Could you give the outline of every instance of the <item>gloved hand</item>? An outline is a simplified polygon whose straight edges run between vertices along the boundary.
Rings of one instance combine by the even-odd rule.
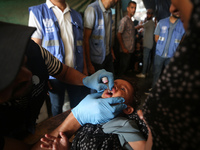
[[[107,77],[109,82],[108,85],[109,85],[109,89],[112,90],[112,88],[114,85],[114,78],[112,73],[111,72],[107,72],[105,69],[101,69],[103,70],[100,70],[90,76],[88,76],[83,79],[83,83],[86,87],[97,90],[98,92],[103,91],[108,88],[107,87],[103,82],[102,84],[102,79],[103,77]]]
[[[100,97],[102,93],[95,93],[93,94],[87,95],[76,107],[72,109],[72,112],[74,116],[82,126],[87,123],[96,124],[104,123],[110,120],[120,113],[121,111],[127,107],[123,102],[125,101],[124,98],[120,97],[113,97],[104,99],[100,98]],[[118,105],[113,105],[111,104],[116,104],[119,103]]]

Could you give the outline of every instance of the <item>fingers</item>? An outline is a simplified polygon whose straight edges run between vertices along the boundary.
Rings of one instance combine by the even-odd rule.
[[[114,112],[115,117],[116,115],[117,114],[127,107],[127,105],[122,103],[125,101],[124,98],[120,97],[110,97],[112,98],[106,98],[101,100],[105,102],[103,103],[108,106],[107,107],[113,114]]]
[[[68,139],[66,135],[62,132],[59,133],[59,134],[63,140],[67,141]]]
[[[97,90],[99,92],[101,92],[107,89],[107,88],[106,84],[102,83],[99,83]]]
[[[100,70],[99,82],[100,80],[100,83],[103,77],[107,77],[108,79],[109,84],[108,82],[109,85],[109,89],[112,90],[112,88],[114,85],[114,78],[113,73],[109,72],[108,73],[105,69],[101,69],[103,70]],[[103,90],[107,89],[107,85],[106,88]]]
[[[52,147],[50,145],[42,144],[39,146],[43,149],[52,149]]]
[[[46,149],[52,149],[52,144],[53,144],[55,139],[57,138],[55,137],[54,137],[48,134],[47,135],[46,133],[44,138],[41,138],[41,142],[43,142],[43,145],[42,143],[40,147]]]
[[[45,137],[50,140],[55,140],[57,138],[49,134],[45,134]]]
[[[127,105],[125,104],[121,104],[123,103],[111,106],[114,112],[115,117],[117,115],[123,110],[127,108]]]
[[[59,148],[58,147],[58,143],[59,145],[58,139],[55,139],[51,145],[47,145],[43,144],[42,143],[41,148],[45,149],[58,150]]]
[[[90,96],[95,99],[100,98],[103,92],[96,92],[98,93],[94,93],[87,95]]]
[[[107,84],[109,84],[109,88],[111,91],[114,85],[114,81],[112,81]]]
[[[125,102],[125,99],[121,97],[113,97],[109,98],[106,98],[105,101],[107,101],[110,105],[114,104],[123,103]]]
[[[41,141],[46,144],[48,144],[54,140],[56,138],[48,137],[50,135],[47,134],[46,133],[44,138],[41,138]]]

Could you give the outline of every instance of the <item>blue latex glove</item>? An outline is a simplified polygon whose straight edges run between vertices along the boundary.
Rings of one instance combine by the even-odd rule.
[[[127,107],[128,106],[122,103],[125,101],[124,98],[120,97],[102,99],[100,97],[102,93],[95,93],[93,94],[87,95],[76,107],[72,109],[72,112],[74,116],[82,126],[87,123],[96,124],[98,124],[107,122],[113,118],[121,112],[121,111]],[[111,104],[116,104],[119,103],[118,105],[113,105]]]
[[[103,91],[106,89],[107,89],[107,88],[106,84],[102,83],[102,79],[103,77],[107,77],[109,82],[108,85],[110,90],[112,90],[112,89],[114,85],[114,80],[113,73],[109,72],[108,73],[105,69],[101,69],[103,70],[100,70],[96,72],[90,76],[88,76],[83,79],[83,83],[86,87],[97,90],[98,92]]]

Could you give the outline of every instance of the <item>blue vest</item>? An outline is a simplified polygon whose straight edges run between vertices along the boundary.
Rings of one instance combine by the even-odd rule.
[[[90,46],[90,57],[91,61],[98,64],[102,64],[105,59],[106,53],[106,40],[105,33],[104,18],[103,13],[99,4],[99,1],[97,0],[97,1],[89,5],[88,7],[93,7],[95,11],[95,21],[94,25],[89,42]],[[111,47],[111,40],[112,30],[112,26],[110,26],[110,37],[109,50]],[[112,21],[112,14],[110,14],[110,18]]]
[[[50,7],[50,10],[46,4],[47,3],[44,3],[39,5],[30,7],[29,12],[31,10],[39,22],[42,29],[42,33],[44,37],[43,40],[42,46],[45,48],[52,54],[56,57],[63,63],[65,62],[65,53],[64,46],[63,42],[61,38],[60,29],[57,19],[52,9]],[[79,13],[72,9],[71,10],[70,14],[71,16],[71,21],[73,30],[74,42],[74,50],[73,50],[75,58],[74,59],[74,68],[81,72],[83,71],[83,49],[82,45],[83,39],[83,26],[82,17]]]
[[[159,24],[160,26],[160,30],[161,28],[159,38],[156,45],[156,55],[162,56],[163,52],[165,48],[168,36],[168,33],[170,25],[169,21],[169,17],[161,20],[160,20]],[[183,25],[180,19],[179,18],[176,26],[173,31],[169,47],[169,50],[167,56],[169,58],[173,57],[174,54],[185,32]]]

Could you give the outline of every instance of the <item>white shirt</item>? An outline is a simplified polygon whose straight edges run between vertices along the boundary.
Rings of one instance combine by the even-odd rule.
[[[52,9],[58,21],[60,29],[61,37],[64,44],[65,52],[65,64],[71,67],[74,67],[74,60],[75,62],[74,56],[75,58],[73,50],[74,48],[74,40],[72,27],[70,11],[69,5],[66,2],[66,7],[64,11],[63,12],[56,6],[52,4],[50,0],[46,0],[47,7]],[[42,29],[39,23],[34,15],[32,11],[30,11],[29,17],[29,21],[28,25],[32,27],[36,27],[38,29],[33,33],[32,38],[34,38],[43,39],[42,30]]]

